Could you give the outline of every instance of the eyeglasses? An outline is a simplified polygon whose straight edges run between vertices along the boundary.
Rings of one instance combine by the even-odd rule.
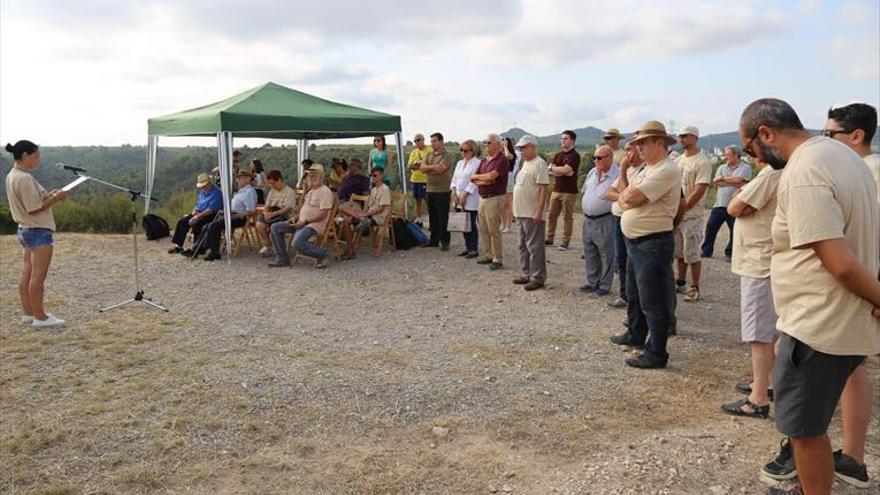
[[[422,138],[417,138],[413,141],[417,142],[421,142],[425,140]]]
[[[607,158],[608,158],[613,155],[594,155],[594,160],[601,160]]]
[[[460,148],[460,152],[465,153],[472,152],[472,150],[470,149]]]
[[[752,158],[756,158],[756,155],[752,149],[752,145],[756,138],[758,137],[759,131],[757,128],[754,133],[751,137],[745,144],[743,150],[748,156]]]
[[[823,129],[821,133],[822,136],[832,138],[838,134],[848,134],[854,132],[851,130],[841,129],[833,130],[827,129]]]

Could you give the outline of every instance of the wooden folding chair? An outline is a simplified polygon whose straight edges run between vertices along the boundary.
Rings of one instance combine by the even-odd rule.
[[[382,225],[371,225],[370,230],[370,237],[374,256],[380,256],[383,245],[385,242],[386,232],[388,236],[388,249],[392,250],[396,250],[396,245],[392,225],[395,217],[392,206],[389,210],[385,220]],[[359,232],[356,232],[353,240],[355,252],[360,247],[360,243],[362,236]]]
[[[245,225],[236,230],[240,231],[237,237],[235,231],[233,231],[233,256],[237,256],[242,246],[243,246],[246,241],[251,247],[258,248],[260,244],[259,241],[259,236],[256,227],[257,212],[255,212],[248,216]]]
[[[337,262],[340,258],[340,254],[337,228],[335,220],[338,208],[338,200],[334,199],[334,203],[330,210],[328,220],[323,232],[316,235],[316,244],[322,249],[329,239],[333,242],[332,256]],[[294,265],[301,258],[306,258],[314,260],[314,265],[316,268],[320,260],[310,256],[305,255],[297,251],[294,256],[293,261]]]

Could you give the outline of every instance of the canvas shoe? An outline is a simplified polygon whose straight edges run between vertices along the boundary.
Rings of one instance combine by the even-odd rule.
[[[30,325],[34,322],[34,317],[31,315],[22,315],[20,320],[22,324],[26,325]]]
[[[273,255],[274,254],[272,250],[268,247],[261,247],[259,251],[259,255],[262,257],[268,257]]]
[[[58,318],[51,314],[47,314],[47,318],[45,320],[33,319],[32,326],[36,328],[46,328],[64,325],[65,321]]]
[[[761,471],[762,475],[775,481],[781,481],[793,479],[797,476],[797,471],[789,438],[784,438],[780,445],[780,450],[775,459],[763,467]]]
[[[691,286],[687,291],[686,295],[684,299],[685,302],[697,302],[701,300],[701,296],[700,293],[699,288],[695,286]]]
[[[842,453],[842,450],[838,450],[833,453],[834,459],[834,464],[835,476],[840,480],[852,486],[863,489],[870,488],[870,481],[865,464],[860,465],[851,457]]]

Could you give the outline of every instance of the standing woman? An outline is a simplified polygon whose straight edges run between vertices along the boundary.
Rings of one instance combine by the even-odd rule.
[[[252,185],[257,193],[257,204],[265,204],[266,194],[271,188],[267,181],[266,174],[263,165],[259,159],[253,159],[250,163],[249,168],[252,174]]]
[[[515,148],[513,139],[509,137],[504,137],[504,153],[511,165],[510,177],[508,181],[504,201],[503,222],[501,233],[507,233],[512,232],[511,228],[513,220],[513,213],[512,209],[513,197],[513,191],[515,183],[515,177],[521,165],[522,159],[521,153]]]
[[[61,190],[48,193],[30,173],[40,165],[40,153],[37,145],[27,140],[20,140],[15,145],[7,144],[5,150],[13,154],[14,164],[5,181],[6,192],[12,216],[18,226],[18,238],[24,249],[23,268],[19,284],[19,293],[23,310],[22,323],[42,328],[63,325],[65,321],[45,312],[43,306],[44,284],[53,254],[53,233],[56,228],[51,208],[56,203],[67,198],[67,193]]]
[[[374,147],[371,149],[368,162],[368,171],[375,167],[381,167],[384,171],[389,171],[388,165],[393,162],[392,154],[386,147],[386,138],[382,135],[374,137],[373,143]],[[383,180],[387,186],[391,187],[390,174],[386,173]]]
[[[471,178],[480,166],[480,148],[474,140],[469,139],[462,143],[460,149],[463,158],[458,161],[452,178],[451,189],[453,196],[453,205],[456,211],[462,211],[467,212],[471,227],[470,232],[464,233],[465,248],[459,255],[470,259],[478,256],[478,234],[477,217],[480,198],[477,185],[471,182]]]

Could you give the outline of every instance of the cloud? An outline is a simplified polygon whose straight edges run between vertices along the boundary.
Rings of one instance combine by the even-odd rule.
[[[832,38],[825,49],[826,53],[831,57],[833,63],[847,76],[851,78],[869,78],[877,79],[880,75],[880,40],[875,36],[867,35],[863,36],[839,36]]]

